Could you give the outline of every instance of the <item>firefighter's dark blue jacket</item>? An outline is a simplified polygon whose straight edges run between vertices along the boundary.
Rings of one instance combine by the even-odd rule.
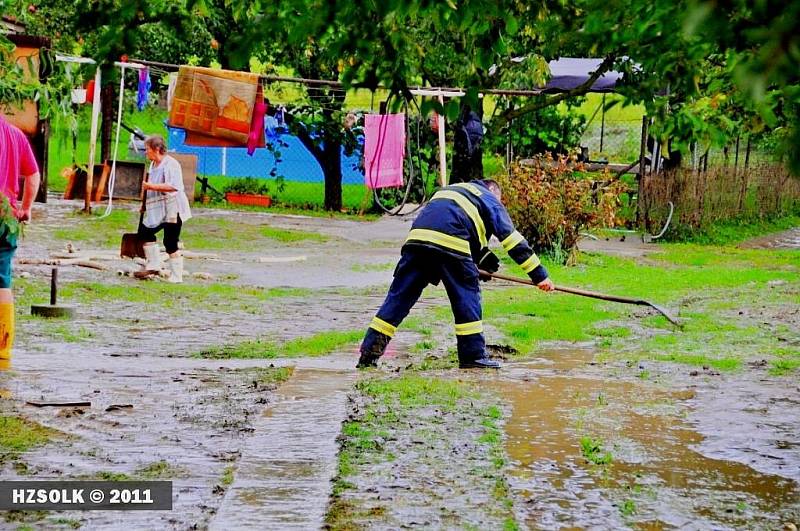
[[[515,228],[505,208],[482,181],[476,180],[468,183],[460,183],[445,187],[436,192],[429,203],[419,215],[413,224],[404,246],[423,246],[436,248],[455,256],[473,260],[477,263],[481,256],[480,251],[486,247],[492,235],[496,236],[507,253],[529,276],[536,284],[547,278],[548,274],[526,240]]]

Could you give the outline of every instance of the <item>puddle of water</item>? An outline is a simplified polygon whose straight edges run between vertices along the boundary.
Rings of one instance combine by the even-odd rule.
[[[743,248],[764,249],[800,249],[800,226],[780,233],[764,236],[747,241],[739,246]]]
[[[511,403],[513,410],[506,426],[508,453],[513,463],[511,483],[517,502],[515,506],[518,521],[535,528],[553,528],[567,526],[594,528],[611,528],[628,525],[646,528],[678,527],[705,528],[752,525],[757,520],[773,527],[796,520],[800,510],[800,489],[794,481],[774,475],[760,473],[744,464],[705,457],[695,450],[704,438],[688,427],[677,413],[674,403],[686,394],[659,391],[633,384],[570,376],[549,375],[538,377],[534,374],[530,381],[504,381],[493,384],[497,391]],[[580,440],[585,434],[599,440],[614,457],[612,465],[590,466],[582,455]]]

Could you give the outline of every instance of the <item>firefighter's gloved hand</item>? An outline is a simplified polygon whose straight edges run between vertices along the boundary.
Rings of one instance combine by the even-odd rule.
[[[480,250],[479,259],[477,264],[479,269],[492,273],[496,272],[499,268],[500,263],[499,259],[495,254],[490,251],[488,247],[485,247]]]

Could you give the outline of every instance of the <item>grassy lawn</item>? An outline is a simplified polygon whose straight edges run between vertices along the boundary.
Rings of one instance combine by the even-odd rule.
[[[663,252],[639,259],[584,253],[578,266],[568,267],[546,263],[552,277],[557,284],[647,300],[665,306],[682,320],[684,328],[678,331],[663,317],[643,308],[559,293],[545,294],[534,288],[508,287],[492,282],[483,285],[484,323],[497,330],[488,334],[488,342],[502,341],[512,347],[522,356],[530,356],[545,344],[586,342],[600,349],[601,359],[634,362],[648,359],[723,370],[737,370],[750,361],[766,359],[774,375],[788,374],[800,367],[800,331],[788,315],[797,307],[800,288],[800,255],[797,251],[747,250],[729,246],[706,246],[695,244],[661,244]],[[449,306],[443,305],[411,317],[400,326],[418,333],[423,337],[411,351],[429,352],[438,346],[454,344]],[[525,278],[519,268],[504,256],[504,272]],[[433,329],[432,323],[442,323],[445,339]]]
[[[145,290],[138,281],[132,280],[128,283],[112,284],[100,282],[81,281],[63,282],[59,287],[59,295],[62,300],[81,305],[130,303],[150,306],[155,305],[178,312],[188,308],[198,308],[210,310],[240,311],[255,313],[262,311],[265,303],[288,297],[304,297],[310,294],[311,290],[299,288],[264,288],[239,286],[222,282],[174,284],[159,282],[149,282]],[[15,279],[14,289],[19,312],[33,304],[49,300],[49,282],[41,280],[27,279]],[[18,313],[18,319],[37,319],[25,313]],[[49,326],[59,327],[59,320],[46,320]],[[72,332],[79,335],[72,340],[79,341],[85,338],[78,332]],[[54,335],[60,335],[55,328]]]
[[[274,246],[275,242],[286,243],[308,242],[321,243],[328,241],[330,237],[316,233],[297,230],[273,228],[266,224],[255,224],[239,222],[234,220],[203,217],[195,217],[187,225],[181,236],[187,249],[195,251],[248,250],[268,249]],[[99,249],[114,250],[119,248],[122,233],[135,232],[138,224],[139,212],[117,209],[105,218],[101,218],[102,211],[98,208],[90,217],[78,211],[73,213],[74,221],[67,226],[54,230],[52,235],[59,240],[75,244],[82,249]]]
[[[268,338],[252,340],[215,347],[198,352],[195,356],[205,358],[265,359],[307,357],[316,357],[325,355],[357,343],[363,336],[363,330],[352,330],[348,331],[334,331],[322,332],[284,342],[278,342]]]
[[[10,416],[0,416],[0,453],[9,452],[24,452],[34,447],[47,443],[50,439],[59,434],[56,430],[50,429],[28,420],[20,417]]]

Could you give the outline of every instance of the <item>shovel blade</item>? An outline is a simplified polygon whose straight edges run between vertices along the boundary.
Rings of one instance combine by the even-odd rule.
[[[683,324],[678,319],[671,316],[664,308],[652,303],[648,303],[649,306],[657,311],[669,321],[680,329],[683,329]]]
[[[122,237],[120,252],[120,257],[137,258],[135,257],[145,258],[145,255],[142,241],[137,233],[125,233]]]

